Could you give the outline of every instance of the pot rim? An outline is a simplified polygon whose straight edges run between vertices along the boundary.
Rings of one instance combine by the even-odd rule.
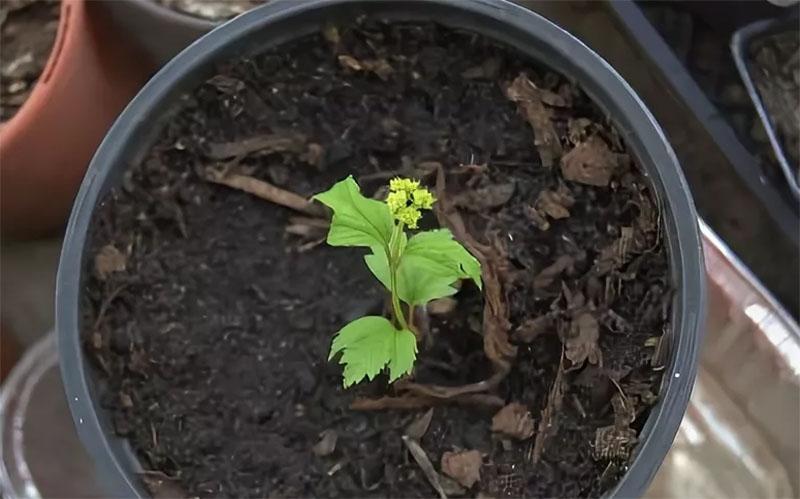
[[[14,141],[30,127],[40,113],[41,108],[47,107],[51,99],[52,82],[59,79],[68,67],[71,54],[82,47],[76,34],[74,26],[85,24],[74,21],[74,16],[86,16],[85,0],[61,0],[57,30],[47,61],[44,67],[28,97],[15,114],[7,121],[0,125],[0,149],[5,149],[6,145]]]
[[[505,0],[385,0],[379,3],[360,0],[312,0],[304,2],[277,0],[242,14],[202,37],[169,62],[137,95],[114,124],[94,156],[73,206],[59,264],[56,292],[56,326],[58,331],[62,375],[72,415],[82,442],[99,465],[103,465],[114,494],[148,497],[135,475],[138,463],[126,441],[114,436],[93,396],[93,379],[82,349],[79,316],[79,305],[84,249],[94,208],[120,172],[140,150],[133,147],[146,141],[155,118],[164,116],[162,109],[188,88],[188,83],[206,77],[213,61],[237,53],[233,50],[254,45],[253,40],[260,36],[268,38],[257,46],[277,45],[297,37],[300,33],[289,29],[294,22],[316,31],[334,10],[379,12],[388,17],[435,21],[445,25],[469,29],[519,50],[529,57],[575,81],[611,119],[654,186],[665,225],[673,281],[679,292],[674,297],[670,332],[665,332],[670,347],[659,399],[646,422],[627,472],[606,495],[632,498],[643,494],[671,445],[686,408],[696,374],[705,310],[705,287],[702,248],[694,203],[676,157],[658,124],[633,90],[606,61],[577,39],[542,16]]]

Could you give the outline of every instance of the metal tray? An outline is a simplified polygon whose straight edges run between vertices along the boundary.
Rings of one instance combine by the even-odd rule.
[[[797,31],[799,18],[793,17],[788,19],[774,19],[758,21],[745,26],[734,33],[731,40],[731,50],[735,63],[750,97],[763,124],[776,158],[790,188],[795,197],[800,201],[800,185],[798,178],[797,165],[792,165],[786,156],[770,114],[763,102],[759,91],[752,75],[754,69],[750,63],[747,51],[753,41],[758,38],[793,29]]]

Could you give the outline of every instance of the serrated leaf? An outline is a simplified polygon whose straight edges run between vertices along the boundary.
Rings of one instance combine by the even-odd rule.
[[[447,228],[417,233],[408,242],[404,252],[404,258],[411,257],[426,261],[422,265],[428,270],[441,275],[451,273],[459,278],[468,278],[473,280],[478,287],[482,288],[480,263],[457,241],[453,239],[452,234]]]
[[[371,380],[388,365],[392,382],[412,369],[416,356],[416,339],[412,332],[405,330],[397,330],[387,318],[376,316],[365,316],[346,325],[337,333],[332,342],[329,360],[341,352],[339,363],[344,365],[343,376],[343,383],[346,388],[361,381],[365,378]]]
[[[416,358],[417,348],[416,337],[409,329],[403,329],[395,332],[393,349],[389,363],[389,381],[393,382],[402,376],[411,372]]]
[[[455,273],[437,266],[432,266],[429,260],[413,255],[405,254],[398,270],[398,295],[401,300],[410,305],[423,305],[432,300],[456,294],[457,290],[453,285],[461,276]]]
[[[385,203],[364,197],[361,193],[358,185],[351,175],[336,184],[327,191],[316,195],[312,197],[331,208],[334,212],[326,242],[332,246],[353,246],[384,247],[388,246],[394,224],[389,208]]]
[[[419,233],[408,240],[402,253],[397,276],[397,295],[403,302],[413,305],[422,305],[432,300],[456,294],[457,289],[451,285],[460,279],[473,279],[480,288],[481,283],[479,262],[458,243],[446,229]],[[373,248],[373,253],[364,257],[368,267],[380,282],[389,290],[390,286],[389,264],[385,252],[379,248]]]

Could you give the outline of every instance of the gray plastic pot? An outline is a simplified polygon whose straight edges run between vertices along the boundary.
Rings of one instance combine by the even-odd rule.
[[[95,155],[77,197],[66,234],[57,280],[56,319],[64,384],[80,438],[112,487],[110,494],[129,497],[148,495],[135,474],[142,469],[125,440],[117,437],[97,399],[94,376],[82,349],[79,307],[87,238],[94,209],[105,193],[120,182],[126,165],[139,161],[152,144],[175,99],[212,75],[213,63],[279,44],[320,29],[328,22],[349,22],[360,14],[377,15],[383,18],[439,22],[444,25],[475,31],[515,48],[579,83],[612,120],[652,182],[661,206],[676,291],[672,316],[672,329],[666,333],[669,351],[660,399],[643,428],[629,470],[608,495],[616,497],[634,497],[642,495],[669,449],[684,414],[696,374],[705,307],[703,257],[696,214],[687,185],[676,158],[661,129],[632,89],[607,63],[577,39],[539,15],[503,0],[313,0],[302,2],[280,0],[248,12],[208,33],[167,64],[144,88],[115,123]]]

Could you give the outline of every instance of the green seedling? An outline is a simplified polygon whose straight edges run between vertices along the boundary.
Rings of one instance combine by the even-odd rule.
[[[415,179],[393,178],[389,185],[389,194],[384,202],[364,197],[354,179],[350,176],[314,198],[331,208],[334,212],[326,242],[332,246],[368,247],[372,252],[364,257],[367,267],[390,293],[393,316],[392,320],[379,316],[366,316],[355,320],[338,331],[333,339],[328,361],[341,353],[339,363],[343,365],[343,385],[348,387],[367,379],[371,380],[387,367],[390,383],[411,372],[417,355],[417,336],[413,320],[415,307],[424,307],[429,301],[455,294],[457,290],[453,285],[460,279],[471,279],[481,289],[480,264],[446,229],[420,231],[409,236],[405,229],[417,229],[423,210],[430,210],[436,201],[433,195]]]

